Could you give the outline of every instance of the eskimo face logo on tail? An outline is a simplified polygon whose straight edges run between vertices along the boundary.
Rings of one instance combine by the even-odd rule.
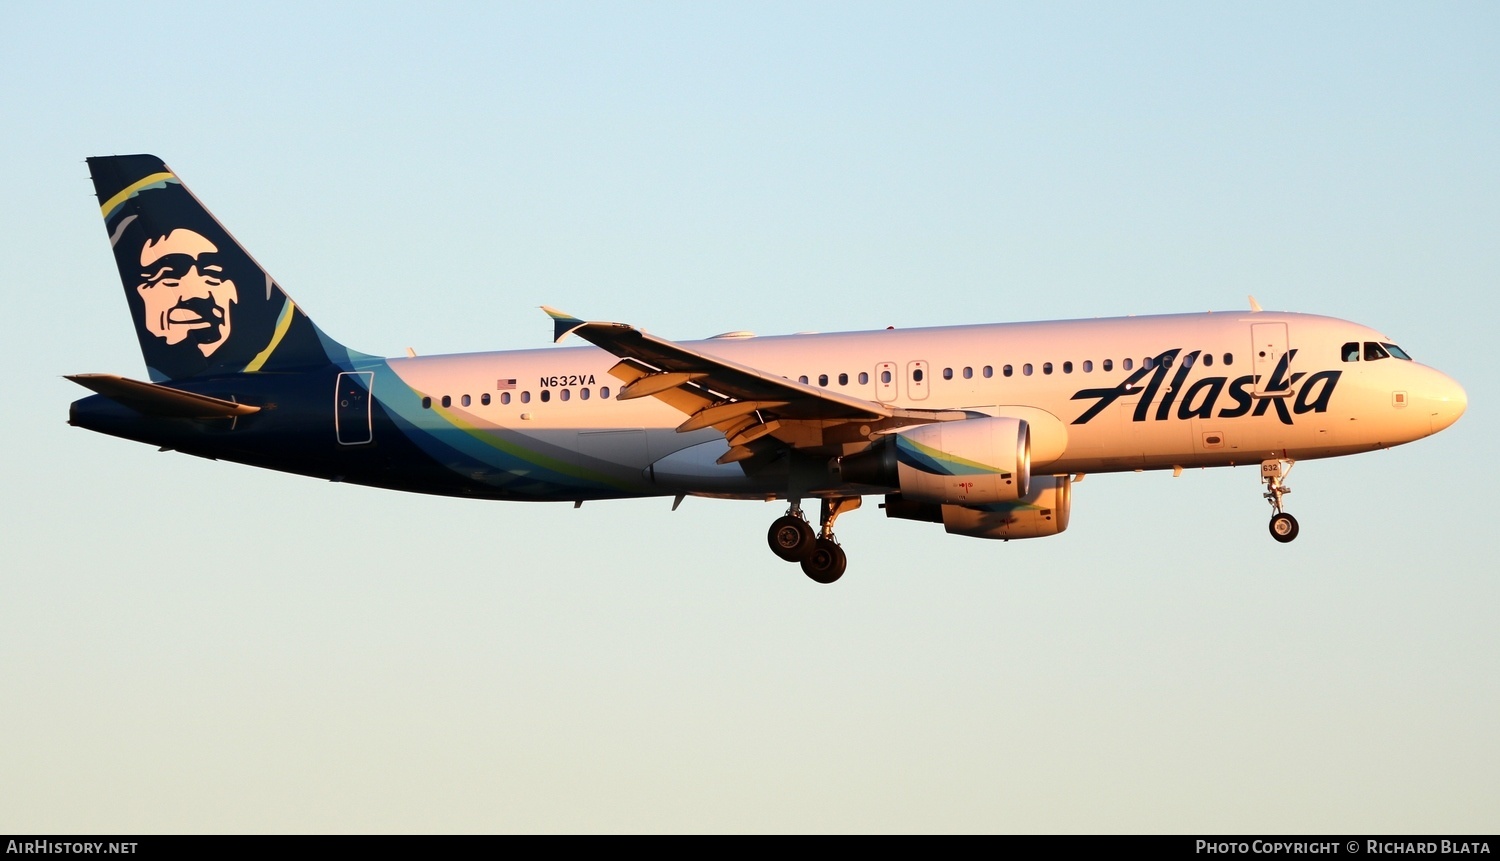
[[[105,221],[146,362],[154,380],[179,379],[214,370],[241,371],[273,343],[277,320],[287,301],[243,249],[170,173],[162,172],[144,177],[103,204]]]
[[[1188,384],[1188,374],[1198,364],[1202,351],[1189,352],[1178,362],[1183,348],[1176,348],[1162,353],[1111,388],[1083,389],[1072,395],[1071,400],[1095,399],[1095,403],[1073,420],[1072,424],[1086,424],[1122,397],[1138,395],[1131,418],[1134,422],[1239,417],[1249,415],[1260,417],[1272,408],[1283,425],[1292,425],[1294,415],[1325,412],[1342,371],[1326,370],[1310,374],[1290,371],[1297,349],[1288,350],[1280,359],[1258,397],[1253,394],[1258,377],[1250,373],[1231,380],[1228,376],[1202,376]],[[1226,395],[1228,403],[1220,403]]]
[[[176,228],[166,235],[147,239],[140,251],[140,280],[135,288],[143,303],[144,317],[142,324],[147,332],[169,345],[192,344],[207,358],[223,345],[232,332],[231,310],[238,302],[238,288],[219,256],[219,247],[207,238],[191,229]]]
[[[95,192],[148,372],[155,383],[209,374],[273,372],[294,368],[321,367],[336,360],[353,361],[358,355],[322,333],[157,156],[140,154],[88,158]]]

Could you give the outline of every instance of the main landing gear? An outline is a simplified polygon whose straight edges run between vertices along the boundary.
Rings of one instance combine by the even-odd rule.
[[[773,553],[785,561],[796,562],[809,555],[816,539],[816,534],[804,517],[799,504],[793,502],[786,515],[773,522],[768,533],[768,542]]]
[[[1292,491],[1282,483],[1294,464],[1291,460],[1274,459],[1263,461],[1261,468],[1261,477],[1267,488],[1263,495],[1273,507],[1273,515],[1269,524],[1269,532],[1275,540],[1281,543],[1288,543],[1295,539],[1299,532],[1298,523],[1293,516],[1283,511],[1282,497]]]
[[[841,514],[858,508],[863,500],[859,497],[836,497],[822,500],[821,533],[816,533],[806,520],[798,500],[793,500],[786,515],[773,522],[768,533],[768,542],[774,554],[786,561],[800,562],[803,572],[817,583],[833,583],[841,577],[847,567],[847,558],[832,533],[834,521]]]

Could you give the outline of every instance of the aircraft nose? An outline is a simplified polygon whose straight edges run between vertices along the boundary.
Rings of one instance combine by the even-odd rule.
[[[1454,379],[1438,373],[1437,378],[1424,394],[1429,407],[1431,430],[1434,434],[1452,425],[1463,415],[1467,407],[1467,396],[1465,391]]]

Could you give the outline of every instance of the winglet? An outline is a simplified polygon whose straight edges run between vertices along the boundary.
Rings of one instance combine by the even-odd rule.
[[[570,334],[586,324],[586,322],[549,306],[540,306],[553,320],[554,328],[554,343],[560,342]]]
[[[1251,312],[1262,312],[1263,309],[1253,295],[1248,296]]]

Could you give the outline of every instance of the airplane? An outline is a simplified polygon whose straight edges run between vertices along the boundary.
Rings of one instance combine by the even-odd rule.
[[[1089,474],[1258,464],[1275,541],[1293,541],[1300,525],[1284,508],[1287,473],[1296,462],[1389,448],[1437,433],[1456,422],[1468,406],[1466,393],[1454,379],[1417,361],[1376,329],[1332,317],[1263,311],[1252,296],[1250,310],[759,337],[743,331],[676,343],[624,323],[588,321],[548,307],[554,343],[574,335],[588,346],[429,356],[380,357],[351,350],[322,331],[155,155],[126,155],[87,160],[151,382],[102,373],[66,377],[96,393],[71,404],[68,424],[180,452],[337,481],[412,492],[484,499],[574,502],[635,497],[701,497],[788,502],[766,536],[772,551],[820,584],[839,580],[848,560],[833,531],[837,518],[879,495],[886,517],[941,524],[949,534],[1005,540],[1053,536],[1068,528],[1075,483]],[[816,529],[802,508],[818,501]]]

